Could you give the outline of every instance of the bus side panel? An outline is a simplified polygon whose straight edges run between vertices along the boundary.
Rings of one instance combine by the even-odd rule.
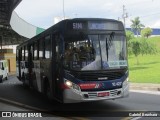
[[[53,89],[52,82],[52,60],[50,59],[43,59],[41,62],[41,67],[40,65],[41,73],[41,82],[40,80],[41,84],[41,85],[39,84],[37,85],[41,86],[42,91],[45,92],[46,92],[46,87],[49,87],[51,91],[50,91],[53,98],[53,94],[52,87]]]
[[[45,82],[49,82],[49,85],[51,85],[50,82],[52,80],[51,73],[51,60],[47,59],[43,59],[41,60],[35,60],[33,63],[34,68],[33,69],[32,80],[34,88],[40,92],[44,93],[45,92],[44,87],[45,89]]]
[[[24,82],[24,78],[25,74],[24,71],[25,73],[25,61],[20,61],[20,74],[22,82]]]
[[[63,56],[62,58],[63,45],[61,44],[63,44],[63,40],[62,35],[60,32],[57,32],[53,34],[52,37],[52,47],[53,45],[52,50],[53,50],[52,53],[52,61],[53,59],[52,66],[52,90],[56,99],[57,100],[61,102],[63,102],[63,89],[61,88],[63,83],[63,72],[62,72],[63,70],[62,63],[63,65],[62,60]]]
[[[39,92],[43,91],[41,89],[41,76],[40,78],[41,71],[40,73],[41,69],[40,66],[41,66],[40,62],[41,64],[40,60],[33,60],[33,64],[32,73],[31,72],[32,76],[32,79],[33,87],[39,91]]]
[[[16,70],[17,74],[17,78],[21,81],[21,49],[18,49],[17,47],[17,52],[16,56],[17,54],[16,59],[16,68],[17,72]]]

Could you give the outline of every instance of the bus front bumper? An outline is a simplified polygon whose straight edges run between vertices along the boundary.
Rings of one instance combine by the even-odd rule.
[[[124,87],[117,89],[102,91],[85,92],[77,91],[73,89],[65,89],[63,93],[63,99],[64,101],[62,102],[66,103],[70,103],[85,102],[94,101],[103,100],[116,99],[126,97],[129,95],[129,83],[126,84],[122,86]]]

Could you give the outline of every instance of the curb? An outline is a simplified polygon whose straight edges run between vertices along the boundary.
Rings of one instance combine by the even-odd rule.
[[[144,83],[130,83],[130,90],[139,90],[152,91],[156,91],[160,92],[160,84]]]
[[[130,92],[142,93],[147,94],[156,95],[160,95],[160,92],[158,91],[153,91],[141,90],[130,90]]]

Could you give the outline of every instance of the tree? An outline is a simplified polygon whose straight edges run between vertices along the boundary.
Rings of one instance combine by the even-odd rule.
[[[131,28],[135,30],[138,38],[138,32],[142,31],[141,30],[141,28],[146,27],[142,24],[141,23],[139,19],[139,17],[137,17],[133,20],[131,20],[132,23]]]
[[[128,30],[126,30],[126,37],[127,41],[129,41],[133,39],[134,39],[134,33]]]
[[[151,42],[146,40],[147,39],[142,37],[140,38],[136,38],[132,40],[131,39],[130,46],[132,54],[134,54],[136,58],[136,63],[138,66],[139,62],[138,57],[141,53],[142,55],[147,54],[156,54],[157,52],[156,46]]]
[[[132,54],[131,42],[135,37],[134,38],[134,33],[128,30],[126,30],[126,38],[127,42],[128,52],[130,54]]]
[[[148,27],[146,28],[144,28],[141,32],[141,36],[148,38],[151,34],[152,33],[152,29]]]
[[[141,41],[141,53],[142,55],[147,54],[156,54],[157,52],[157,50],[156,45],[151,42],[152,41],[147,41],[145,37],[144,39],[143,36],[140,41]]]
[[[135,55],[137,62],[136,62],[138,66],[139,63],[138,56],[141,52],[141,44],[139,40],[135,39],[131,41],[131,43],[132,53]]]

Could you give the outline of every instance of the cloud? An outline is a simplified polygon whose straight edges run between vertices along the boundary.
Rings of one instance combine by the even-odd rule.
[[[152,28],[160,28],[160,20],[157,21],[149,25],[148,26]]]
[[[149,0],[99,0],[64,0],[64,4],[65,14],[66,16],[71,18],[76,17],[95,17],[108,18],[115,19],[122,18],[123,9],[122,6],[125,5],[125,10],[128,14],[129,16],[126,20],[126,25],[130,27],[130,19],[132,19],[138,16],[140,16],[141,21],[148,25],[151,25],[151,21],[153,23],[158,20],[158,16],[157,18],[156,15],[152,16],[147,16],[147,15],[152,14],[159,11],[160,13],[160,1],[158,0],[153,0],[155,1]],[[56,16],[62,17],[63,15],[63,0],[23,0],[20,4],[16,9],[16,11],[20,17],[21,17],[30,23],[40,27],[48,27],[52,25],[53,25],[53,23],[54,17],[58,17]],[[142,17],[146,15],[147,17]]]

